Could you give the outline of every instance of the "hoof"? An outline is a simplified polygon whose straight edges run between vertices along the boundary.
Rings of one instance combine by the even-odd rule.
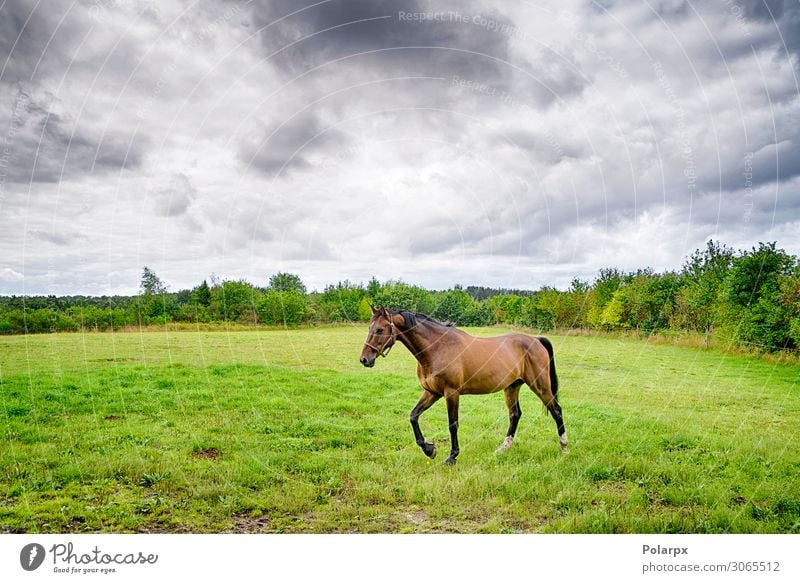
[[[451,466],[456,464],[456,458],[452,457],[448,457],[445,461],[445,465],[447,465]]]
[[[423,451],[428,458],[433,459],[436,457],[437,449],[435,444],[430,443],[426,443],[423,447]]]
[[[513,442],[513,438],[511,437],[506,437],[503,443],[495,450],[495,454],[501,454],[508,450],[511,446]]]
[[[569,450],[567,446],[566,445],[562,445],[561,448],[561,452],[564,456],[565,455],[569,454]]]

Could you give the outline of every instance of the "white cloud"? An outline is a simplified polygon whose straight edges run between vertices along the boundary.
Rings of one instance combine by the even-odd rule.
[[[7,267],[0,270],[0,280],[7,282],[18,282],[24,280],[24,275],[15,270]]]

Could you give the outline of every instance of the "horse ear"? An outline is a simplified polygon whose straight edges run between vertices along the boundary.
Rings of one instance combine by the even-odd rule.
[[[382,314],[386,315],[386,308],[382,305],[379,306],[379,310]]]
[[[370,302],[369,306],[371,310],[373,315],[375,315],[380,310],[376,309]]]

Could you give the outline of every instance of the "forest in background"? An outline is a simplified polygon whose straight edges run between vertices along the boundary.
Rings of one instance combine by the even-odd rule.
[[[370,320],[372,304],[417,311],[460,326],[512,325],[547,331],[555,329],[634,330],[643,334],[670,331],[698,333],[710,341],[767,351],[796,350],[800,347],[800,262],[770,241],[740,252],[713,240],[692,253],[679,270],[658,273],[649,268],[626,272],[612,267],[600,269],[593,282],[575,279],[565,291],[546,286],[534,292],[470,286],[434,291],[400,281],[379,282],[374,278],[364,285],[345,281],[327,286],[322,292],[308,292],[300,277],[290,273],[273,273],[262,286],[243,280],[204,280],[192,289],[172,291],[153,270],[145,266],[137,296],[0,296],[0,334],[100,331],[182,322],[195,324],[234,323],[250,326],[288,326]]]

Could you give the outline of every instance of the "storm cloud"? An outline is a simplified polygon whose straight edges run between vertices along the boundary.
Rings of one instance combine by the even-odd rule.
[[[509,60],[509,37],[471,22],[476,14],[462,11],[473,7],[468,3],[429,3],[409,0],[331,0],[327,2],[279,0],[254,1],[254,23],[261,28],[261,40],[265,51],[278,68],[294,75],[346,59],[346,66],[399,70],[420,74],[442,72],[464,76],[502,77],[507,73],[502,63]],[[485,18],[496,29],[513,30],[513,23],[499,12],[490,11]]]
[[[143,264],[152,267],[174,289],[196,284],[211,274],[263,284],[275,270],[298,272],[311,290],[339,280],[402,279],[439,289],[457,283],[514,288],[566,286],[574,276],[591,278],[600,267],[672,269],[710,237],[741,248],[771,239],[792,253],[800,253],[800,39],[800,4],[790,0],[664,1],[650,3],[556,1],[531,4],[522,2],[391,0],[135,2],[7,0],[0,8],[0,219],[0,293],[133,293]]]

